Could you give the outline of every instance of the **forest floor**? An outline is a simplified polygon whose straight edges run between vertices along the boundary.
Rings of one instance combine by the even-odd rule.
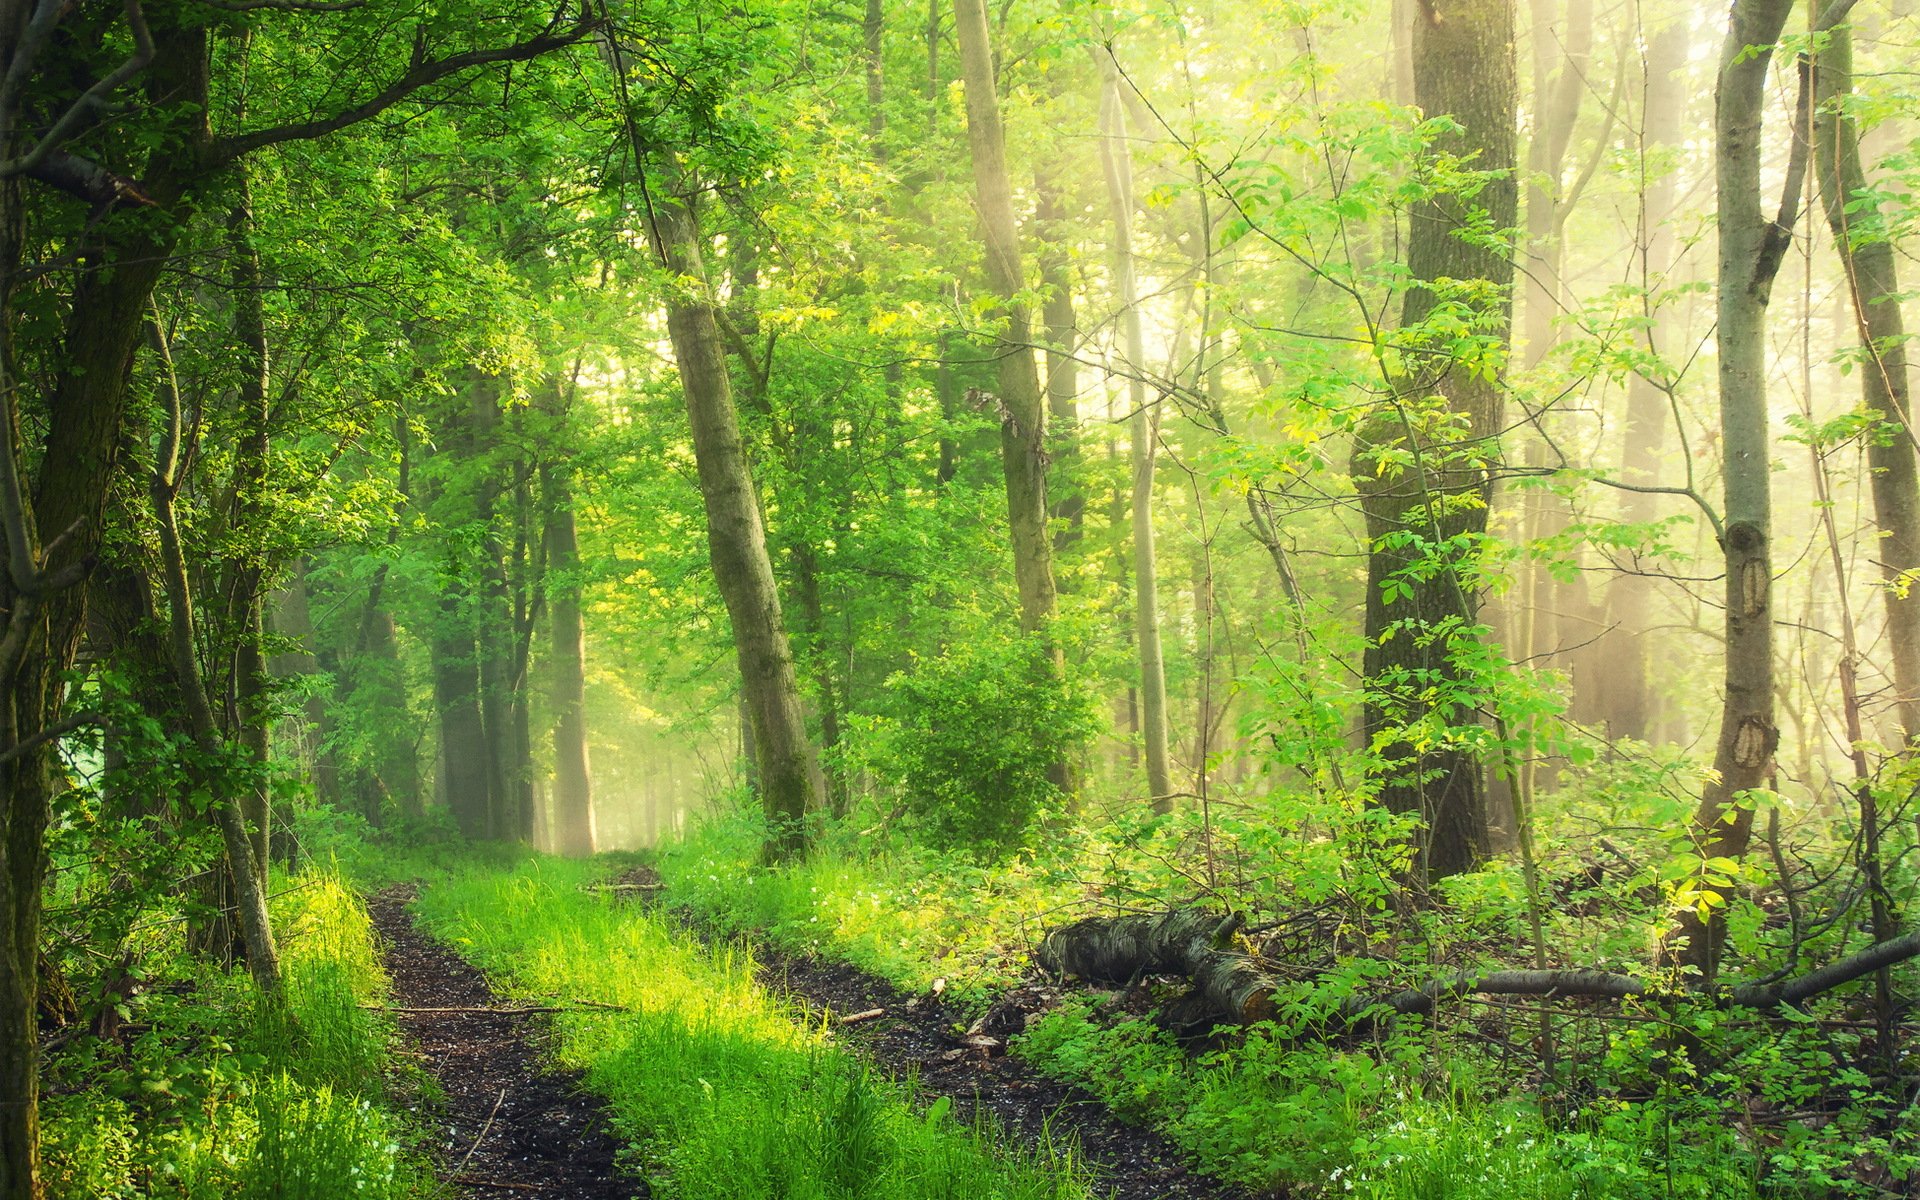
[[[999,994],[984,1014],[972,1021],[937,995],[911,996],[884,979],[845,962],[787,951],[761,939],[751,943],[758,981],[769,990],[799,1000],[807,1012],[826,1013],[837,1038],[898,1080],[915,1079],[920,1098],[930,1102],[946,1096],[963,1124],[982,1119],[1004,1130],[1010,1140],[1033,1147],[1071,1147],[1076,1160],[1088,1170],[1094,1193],[1115,1200],[1253,1200],[1257,1194],[1192,1171],[1178,1148],[1154,1131],[1120,1120],[1105,1103],[1085,1090],[1051,1079],[1020,1059],[1005,1056],[1007,1038],[1024,1030],[1027,1014],[1051,1006],[1042,988],[1022,985]],[[639,866],[613,881],[621,893],[671,905],[660,876],[651,866]],[[696,920],[686,916],[690,929],[706,937]]]
[[[483,975],[452,951],[416,929],[407,907],[413,888],[391,887],[369,898],[368,905],[390,979],[394,1020],[407,1044],[444,1095],[435,1116],[445,1129],[444,1168],[461,1195],[476,1200],[547,1197],[557,1200],[639,1200],[649,1195],[644,1183],[620,1170],[615,1159],[621,1145],[609,1129],[605,1104],[582,1088],[577,1075],[552,1070],[538,1044],[528,1015],[507,1015]]]

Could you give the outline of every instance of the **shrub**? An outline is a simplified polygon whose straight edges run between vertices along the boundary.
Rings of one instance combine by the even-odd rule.
[[[889,754],[901,782],[905,806],[933,843],[1003,857],[1023,844],[1039,817],[1067,799],[1047,777],[1050,765],[1074,754],[1091,737],[1095,727],[1091,701],[1056,671],[1047,641],[1036,635],[1011,638],[980,638],[958,643],[890,680],[897,722]]]

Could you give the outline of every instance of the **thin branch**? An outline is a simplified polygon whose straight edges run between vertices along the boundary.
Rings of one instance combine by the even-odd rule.
[[[0,765],[11,763],[39,746],[55,740],[84,726],[103,724],[105,719],[98,712],[84,711],[70,716],[54,725],[45,728],[0,752]]]
[[[318,138],[376,116],[437,81],[475,67],[528,60],[577,43],[593,32],[597,25],[585,5],[569,25],[565,6],[559,9],[538,36],[503,47],[469,51],[437,59],[425,59],[423,43],[417,41],[408,70],[374,96],[360,104],[332,116],[263,129],[218,139],[211,153],[215,163],[228,162],[259,149],[284,142]]]
[[[126,21],[134,39],[134,51],[128,58],[77,98],[26,153],[0,163],[0,179],[31,173],[75,133],[83,121],[106,108],[108,99],[149,65],[156,50],[138,0],[125,0]],[[43,0],[30,22],[25,39],[0,86],[0,136],[11,136],[14,110],[38,52],[71,5]]]

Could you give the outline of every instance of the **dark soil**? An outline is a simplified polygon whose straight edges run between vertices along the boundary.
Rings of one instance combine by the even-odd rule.
[[[1044,988],[1025,986],[999,997],[984,1016],[970,1023],[938,997],[912,997],[854,966],[755,946],[762,982],[842,1017],[882,1009],[886,1015],[841,1026],[835,1035],[896,1076],[917,1075],[924,1096],[950,1096],[956,1115],[966,1123],[982,1112],[1026,1145],[1072,1146],[1093,1177],[1096,1193],[1122,1200],[1253,1200],[1257,1194],[1190,1170],[1177,1147],[1153,1131],[1124,1122],[1089,1092],[1044,1076],[1024,1061],[1004,1055],[1004,1039],[1024,1028],[1025,1014],[1047,1008],[1053,999]]]
[[[939,996],[908,996],[880,978],[845,963],[789,953],[761,942],[753,945],[761,982],[838,1018],[863,1018],[839,1025],[834,1035],[898,1078],[916,1077],[923,1098],[949,1097],[956,1116],[965,1123],[983,1114],[1026,1146],[1070,1146],[1093,1177],[1096,1193],[1120,1200],[1258,1200],[1262,1195],[1192,1171],[1172,1142],[1150,1130],[1124,1122],[1091,1093],[1046,1077],[1022,1060],[1005,1056],[1005,1039],[1024,1030],[1028,1015],[1042,1011],[1058,999],[1051,989],[1034,983],[1000,995],[983,1015],[971,1021]],[[649,903],[660,891],[659,875],[643,865],[620,876],[609,889]]]
[[[551,1070],[538,1047],[540,1017],[483,1011],[395,1012],[397,1026],[444,1094],[444,1102],[432,1116],[444,1132],[440,1168],[459,1195],[477,1200],[547,1197],[551,1200],[641,1200],[649,1194],[644,1184],[616,1168],[617,1140],[610,1132],[604,1103],[582,1089],[577,1075]],[[406,908],[412,889],[394,887],[371,898],[368,905],[381,942],[395,1008],[483,1010],[510,1006],[495,997],[481,973],[448,949],[417,931]]]

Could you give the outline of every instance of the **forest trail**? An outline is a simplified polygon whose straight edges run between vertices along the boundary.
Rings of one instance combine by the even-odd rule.
[[[449,1180],[469,1200],[547,1197],[556,1200],[643,1200],[649,1194],[643,1182],[619,1172],[615,1163],[619,1143],[608,1129],[604,1104],[581,1088],[576,1077],[550,1070],[532,1040],[527,1018],[482,1011],[499,1003],[481,972],[417,929],[407,908],[413,889],[395,886],[368,898],[368,906],[379,940],[396,1010],[447,1009],[468,1011],[395,1011],[396,1025],[444,1094],[439,1120],[447,1127],[442,1170],[453,1172]]]
[[[937,1002],[908,996],[881,979],[847,963],[787,953],[760,942],[752,947],[763,985],[835,1014],[864,1014],[879,1008],[883,1016],[840,1027],[835,1034],[896,1078],[914,1077],[924,1098],[948,1097],[962,1123],[981,1118],[997,1124],[1017,1140],[1032,1146],[1073,1145],[1076,1158],[1091,1172],[1095,1194],[1115,1200],[1251,1200],[1255,1194],[1192,1171],[1178,1148],[1155,1131],[1122,1121],[1102,1101],[1080,1088],[1051,1079],[1020,1059],[1005,1056],[999,1047],[974,1046],[956,1032],[956,1013]],[[999,997],[980,1020],[981,1036],[999,1044],[1024,1026],[1026,987]]]
[[[1021,1059],[1005,1056],[1007,1038],[1024,1031],[1027,1015],[1049,1006],[1039,989],[1023,986],[1001,993],[970,1027],[963,1014],[936,996],[912,996],[882,978],[846,962],[790,952],[760,938],[749,938],[758,983],[769,991],[789,997],[814,1020],[821,1011],[832,1014],[834,1036],[897,1080],[913,1080],[922,1100],[947,1099],[961,1124],[984,1120],[1031,1149],[1068,1145],[1092,1177],[1095,1194],[1114,1200],[1253,1200],[1254,1193],[1194,1172],[1179,1149],[1159,1133],[1119,1118],[1106,1104],[1083,1089],[1051,1079]],[[663,879],[653,867],[642,864],[610,883],[614,895],[637,897],[640,904],[672,904]],[[681,909],[678,917],[705,942],[711,935]]]

